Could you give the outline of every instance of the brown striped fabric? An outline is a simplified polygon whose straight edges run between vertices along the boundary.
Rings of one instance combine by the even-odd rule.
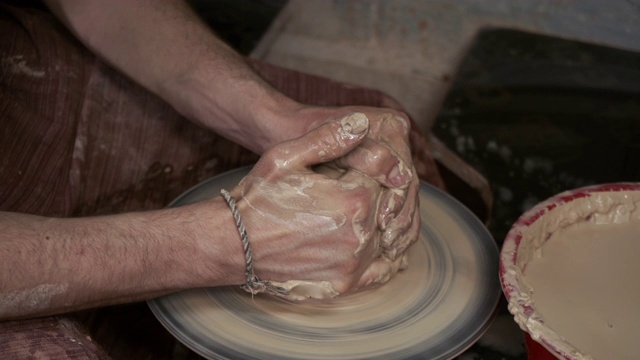
[[[39,9],[14,7],[0,4],[0,210],[59,217],[95,215],[161,208],[188,188],[218,173],[255,162],[258,156],[213,133],[187,121],[160,99],[130,81],[93,56],[50,14]],[[0,359],[43,359],[164,358],[194,358],[193,354],[182,350],[152,316],[145,304],[133,304],[86,313],[21,321],[0,321]],[[293,98],[310,104],[325,105],[360,105],[402,108],[399,103],[379,91],[351,86],[253,61],[252,65],[277,88]],[[442,187],[442,181],[421,133],[414,127],[411,135],[413,155],[421,178]]]

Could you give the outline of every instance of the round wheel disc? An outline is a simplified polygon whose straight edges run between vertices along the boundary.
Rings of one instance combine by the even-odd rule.
[[[338,297],[328,302],[311,302],[293,303],[262,294],[253,297],[237,287],[226,287],[195,289],[166,296],[148,302],[156,318],[181,342],[204,357],[215,359],[448,359],[458,355],[474,343],[487,328],[496,310],[500,294],[498,276],[498,248],[483,224],[465,207],[447,194],[423,182],[420,191],[421,232],[419,240],[409,251],[409,268],[399,273],[388,283],[378,288]],[[246,175],[250,168],[242,168],[213,178],[189,190],[173,202],[171,206],[179,206],[217,196],[222,188],[231,189]]]

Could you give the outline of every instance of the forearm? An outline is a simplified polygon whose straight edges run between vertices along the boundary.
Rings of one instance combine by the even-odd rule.
[[[242,251],[233,222],[226,205],[219,198],[213,201],[184,208],[89,218],[57,219],[10,213],[0,213],[0,304],[0,319],[5,319],[54,314],[98,306],[141,300],[193,287],[241,284],[244,280]]]
[[[259,77],[246,63],[243,58],[216,37],[206,25],[192,11],[185,1],[75,0],[48,0],[49,7],[76,35],[84,44],[114,66],[145,87],[164,98],[185,116],[261,154],[266,148],[291,136],[283,130],[282,115],[300,106],[277,91]],[[295,129],[296,134],[302,130]]]

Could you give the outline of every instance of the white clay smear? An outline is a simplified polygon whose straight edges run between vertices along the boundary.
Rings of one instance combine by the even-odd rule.
[[[640,221],[627,221],[620,223],[599,223],[592,221],[583,221],[555,231],[528,263],[525,272],[526,283],[530,286],[535,308],[547,325],[574,346],[595,359],[640,359],[638,347],[640,343]]]

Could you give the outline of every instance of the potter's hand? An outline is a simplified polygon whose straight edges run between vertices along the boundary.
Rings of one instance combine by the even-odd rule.
[[[376,181],[355,171],[351,170],[328,174],[317,170],[318,165],[344,156],[364,142],[369,129],[369,121],[361,113],[329,121],[299,138],[279,144],[266,152],[252,170],[232,192],[243,218],[250,237],[256,274],[260,279],[278,282],[285,287],[297,284],[288,280],[302,280],[309,297],[326,298],[375,282],[387,280],[388,275],[378,273],[391,268],[379,265],[381,231],[377,228],[376,207],[383,189]]]
[[[417,240],[419,231],[418,199],[419,181],[412,160],[409,142],[410,122],[406,115],[396,110],[370,107],[352,106],[335,108],[317,107],[304,107],[298,110],[299,115],[310,129],[329,120],[341,117],[347,114],[357,112],[365,114],[370,121],[370,129],[367,136],[357,148],[333,161],[339,168],[356,170],[374,179],[385,188],[381,196],[377,217],[378,227],[385,232],[382,238],[383,255],[388,259],[394,261],[403,255],[405,250]]]
[[[370,128],[367,136],[357,148],[335,161],[344,167],[355,169],[369,176],[387,188],[406,189],[412,181],[413,170],[411,154],[409,144],[409,121],[406,115],[401,112],[391,109],[358,106],[338,107],[333,108],[309,106],[298,109],[295,116],[304,124],[306,132],[330,120],[340,118],[352,113],[364,113],[369,120]]]

